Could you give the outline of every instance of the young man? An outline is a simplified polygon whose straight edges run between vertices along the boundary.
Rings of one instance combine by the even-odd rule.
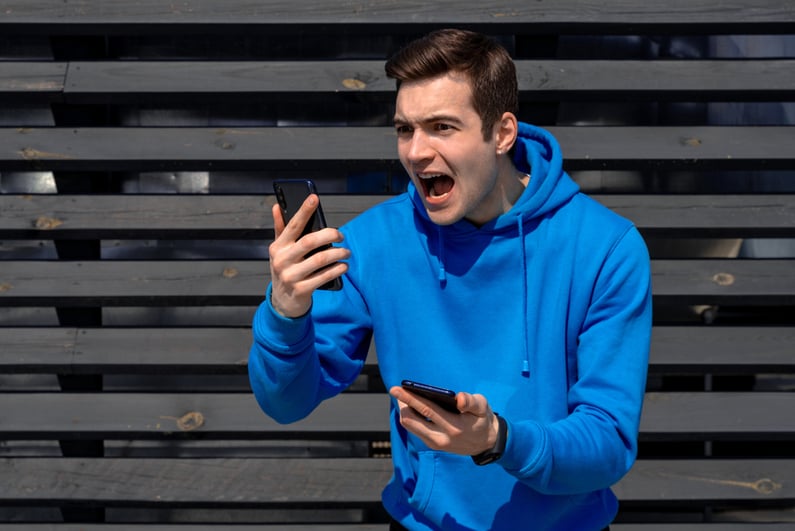
[[[272,283],[254,318],[249,370],[254,393],[263,410],[280,422],[293,422],[309,414],[320,402],[341,392],[356,378],[364,362],[371,336],[376,343],[381,373],[393,399],[390,417],[394,474],[382,497],[395,529],[500,529],[601,530],[617,513],[617,501],[609,489],[633,465],[647,366],[651,323],[649,258],[643,241],[632,225],[585,196],[563,170],[560,148],[547,131],[516,121],[517,85],[514,64],[504,48],[480,34],[444,29],[413,42],[388,61],[386,71],[398,84],[395,120],[399,158],[412,180],[407,192],[367,211],[339,230],[327,229],[298,239],[302,228],[318,201],[313,195],[286,227],[277,206],[273,212],[277,237],[270,248]],[[456,390],[457,415],[398,386],[406,378]],[[330,278],[345,275],[341,292],[314,291]],[[305,259],[308,251],[330,242],[338,245]]]

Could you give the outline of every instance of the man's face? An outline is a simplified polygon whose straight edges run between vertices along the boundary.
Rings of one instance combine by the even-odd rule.
[[[440,225],[449,225],[464,218],[477,225],[484,224],[502,213],[501,194],[497,188],[498,172],[496,139],[493,133],[487,141],[483,137],[481,120],[472,105],[471,87],[463,75],[449,73],[439,77],[419,81],[403,82],[397,94],[395,118],[399,158],[419,192],[431,220]]]

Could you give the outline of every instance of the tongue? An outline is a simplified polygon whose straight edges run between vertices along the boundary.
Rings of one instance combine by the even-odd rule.
[[[432,196],[439,196],[443,195],[447,193],[452,189],[453,185],[453,180],[449,177],[445,176],[441,176],[433,179],[432,186],[430,187],[430,191]]]

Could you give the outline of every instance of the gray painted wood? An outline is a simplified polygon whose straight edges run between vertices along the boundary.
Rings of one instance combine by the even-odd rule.
[[[77,128],[0,128],[0,164],[11,170],[171,170],[323,168],[335,167],[381,169],[398,168],[395,133],[390,127],[307,127],[197,128],[193,127]],[[562,147],[566,168],[570,170],[601,169],[625,170],[630,169],[732,169],[792,169],[795,165],[795,128],[782,126],[755,126],[719,127],[715,126],[627,127],[563,127],[549,127]]]
[[[634,34],[647,31],[685,33],[715,29],[722,32],[792,32],[795,12],[790,4],[772,0],[670,0],[662,4],[622,0],[607,4],[592,0],[560,0],[553,3],[530,3],[518,0],[493,2],[485,6],[482,2],[443,0],[433,3],[412,1],[395,3],[387,0],[380,0],[347,4],[318,4],[311,0],[273,1],[263,4],[253,4],[247,1],[225,2],[223,6],[211,0],[187,0],[175,5],[149,0],[132,3],[121,0],[89,0],[78,4],[36,0],[5,1],[6,11],[0,14],[0,27],[7,24],[18,32],[27,27],[29,31],[105,33],[124,30],[145,33],[184,31],[261,31],[286,32],[304,28],[308,31],[336,32],[357,30],[404,32],[419,31],[435,26],[470,26],[495,32],[511,31],[520,25],[528,32],[619,32]]]

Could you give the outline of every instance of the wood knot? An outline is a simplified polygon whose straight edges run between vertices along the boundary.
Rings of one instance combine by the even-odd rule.
[[[239,272],[236,268],[228,267],[224,269],[222,274],[224,278],[230,279],[234,278],[238,276]]]
[[[764,478],[757,481],[753,484],[753,489],[761,494],[768,495],[773,493],[777,491],[781,488],[781,484],[777,483],[769,478]]]
[[[204,425],[204,419],[203,415],[199,412],[189,412],[184,415],[176,420],[177,427],[182,431],[192,431],[197,429]]]
[[[734,284],[735,280],[734,274],[727,273],[718,273],[713,276],[712,279],[713,282],[721,286],[729,286]]]
[[[217,139],[214,143],[216,146],[223,150],[234,150],[236,146],[235,143],[230,142],[222,139]]]
[[[63,224],[63,221],[55,218],[45,216],[41,216],[35,220],[34,225],[36,229],[43,230],[52,230],[58,227]]]
[[[701,145],[703,143],[700,139],[693,137],[689,137],[691,138],[683,138],[680,140],[682,145],[692,147],[697,147]]]
[[[368,85],[364,81],[354,78],[347,78],[342,80],[342,84],[345,88],[355,90],[363,90]]]
[[[13,287],[11,284],[7,283],[0,283],[0,293],[4,293],[10,291]]]

